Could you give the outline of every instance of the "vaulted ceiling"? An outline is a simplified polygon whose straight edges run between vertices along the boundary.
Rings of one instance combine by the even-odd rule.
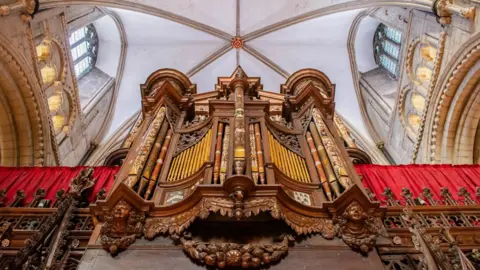
[[[339,12],[328,15],[288,23],[289,19],[294,18],[319,7],[322,1],[239,1],[211,0],[205,1],[140,1],[160,7],[174,20],[118,8],[110,8],[121,20],[124,26],[128,46],[126,51],[125,68],[121,80],[115,112],[109,134],[110,135],[126,120],[141,108],[139,87],[152,72],[160,68],[174,68],[188,75],[193,83],[197,84],[198,92],[212,91],[217,77],[230,75],[237,65],[241,65],[248,75],[261,77],[265,90],[277,92],[290,74],[302,68],[313,68],[323,71],[336,85],[336,110],[343,116],[361,133],[368,137],[368,133],[364,126],[353,84],[347,48],[347,37],[353,20],[362,9]],[[103,18],[95,23],[100,39],[100,60],[103,54],[118,55],[118,32],[108,18]],[[114,72],[119,61],[98,61],[103,68]],[[244,43],[241,49],[232,48],[232,39],[238,35]],[[174,22],[176,14],[182,18],[189,18],[187,23]],[[271,25],[284,20],[283,24]]]

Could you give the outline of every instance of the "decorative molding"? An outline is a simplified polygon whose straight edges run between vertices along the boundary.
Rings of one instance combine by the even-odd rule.
[[[449,112],[443,111],[450,109],[451,100],[447,96],[447,94],[451,95],[456,92],[462,81],[462,79],[470,68],[476,63],[480,56],[480,44],[478,44],[479,37],[478,33],[470,37],[470,38],[461,48],[460,47],[446,66],[451,68],[445,69],[438,80],[442,83],[437,83],[433,91],[435,104],[429,112],[427,119],[431,119],[429,124],[429,128],[426,136],[429,140],[426,146],[427,153],[429,153],[429,157],[427,157],[431,163],[435,163],[435,158],[437,154],[437,151],[442,149],[442,142],[443,134],[438,132],[443,132],[445,125],[442,115]]]
[[[424,135],[425,123],[427,118],[427,114],[430,103],[430,101],[436,86],[442,63],[444,53],[446,37],[448,32],[442,31],[439,38],[438,45],[437,54],[434,61],[433,68],[432,77],[431,77],[425,101],[425,107],[421,119],[420,126],[418,130],[418,136],[414,146],[414,149],[412,155],[411,163],[415,164],[420,146]]]
[[[31,152],[33,164],[23,164],[26,165],[45,165],[48,160],[45,160],[45,153],[49,151],[49,146],[44,142],[52,142],[54,156],[59,154],[55,146],[55,139],[51,132],[51,129],[45,123],[52,125],[50,117],[44,117],[48,115],[47,101],[45,96],[32,72],[24,58],[19,57],[21,55],[4,36],[0,35],[0,58],[10,72],[18,87],[21,91],[21,95],[27,110],[26,115],[31,123],[30,130],[30,134],[33,145]]]

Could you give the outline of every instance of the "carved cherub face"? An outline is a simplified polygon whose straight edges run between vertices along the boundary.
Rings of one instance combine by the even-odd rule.
[[[127,218],[130,213],[130,208],[131,208],[125,201],[121,201],[114,207],[113,212],[113,217],[117,219],[123,219]]]
[[[348,208],[346,210],[347,218],[355,222],[357,221],[361,221],[363,218],[363,210],[361,207],[358,203],[354,202],[355,203],[350,204]]]

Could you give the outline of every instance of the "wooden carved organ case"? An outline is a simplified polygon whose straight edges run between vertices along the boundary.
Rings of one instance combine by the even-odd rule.
[[[322,72],[311,69],[300,70],[289,77],[278,93],[264,91],[259,77],[249,77],[239,66],[230,77],[219,77],[214,91],[197,94],[196,86],[182,73],[169,69],[162,69],[153,73],[141,87],[143,112],[124,144],[130,149],[118,174],[115,184],[106,200],[91,206],[92,213],[98,221],[101,242],[105,249],[114,254],[131,245],[140,237],[148,239],[169,235],[183,248],[188,256],[197,263],[220,267],[229,266],[258,267],[267,265],[283,258],[292,240],[301,235],[318,234],[326,239],[341,238],[346,245],[365,254],[372,249],[377,235],[381,233],[379,205],[369,201],[344,147],[355,143],[341,138],[334,116],[334,103],[335,87]],[[211,243],[204,244],[211,249],[202,251],[197,240],[192,239],[189,228],[196,220],[221,220],[233,228],[237,222],[247,222],[258,217],[282,221],[290,228],[273,247],[248,243],[229,243],[221,252]]]

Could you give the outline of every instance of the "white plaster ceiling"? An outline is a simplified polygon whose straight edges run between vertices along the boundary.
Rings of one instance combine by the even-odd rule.
[[[230,42],[193,28],[158,17],[120,9],[112,9],[121,19],[125,27],[128,44],[124,73],[119,92],[112,124],[108,136],[112,134],[127,118],[140,109],[140,86],[151,73],[160,68],[173,68],[185,73],[191,71],[193,67]],[[347,50],[347,36],[353,20],[360,10],[337,13],[305,21],[270,33],[246,42],[246,44],[265,56],[288,74],[304,68],[315,68],[324,72],[336,85],[336,109],[362,134],[369,138],[361,116],[353,84]],[[192,82],[197,84],[198,92],[212,91],[218,76],[229,76],[239,63],[248,75],[261,77],[265,90],[278,92],[281,84],[287,79],[244,50],[232,49],[190,77]],[[237,33],[236,16],[236,1],[210,0],[208,5],[195,1],[139,1],[144,4],[148,4],[215,28],[233,36]],[[329,1],[279,1],[269,0],[265,1],[241,0],[240,5],[240,15],[239,19],[241,36],[276,22],[290,18],[320,7]],[[101,34],[110,35],[103,30]]]
[[[355,59],[356,57],[358,71],[363,73],[371,70],[379,66],[374,62],[374,55],[373,42],[375,31],[379,24],[379,21],[372,17],[367,16],[363,18],[359,25],[355,41]]]

